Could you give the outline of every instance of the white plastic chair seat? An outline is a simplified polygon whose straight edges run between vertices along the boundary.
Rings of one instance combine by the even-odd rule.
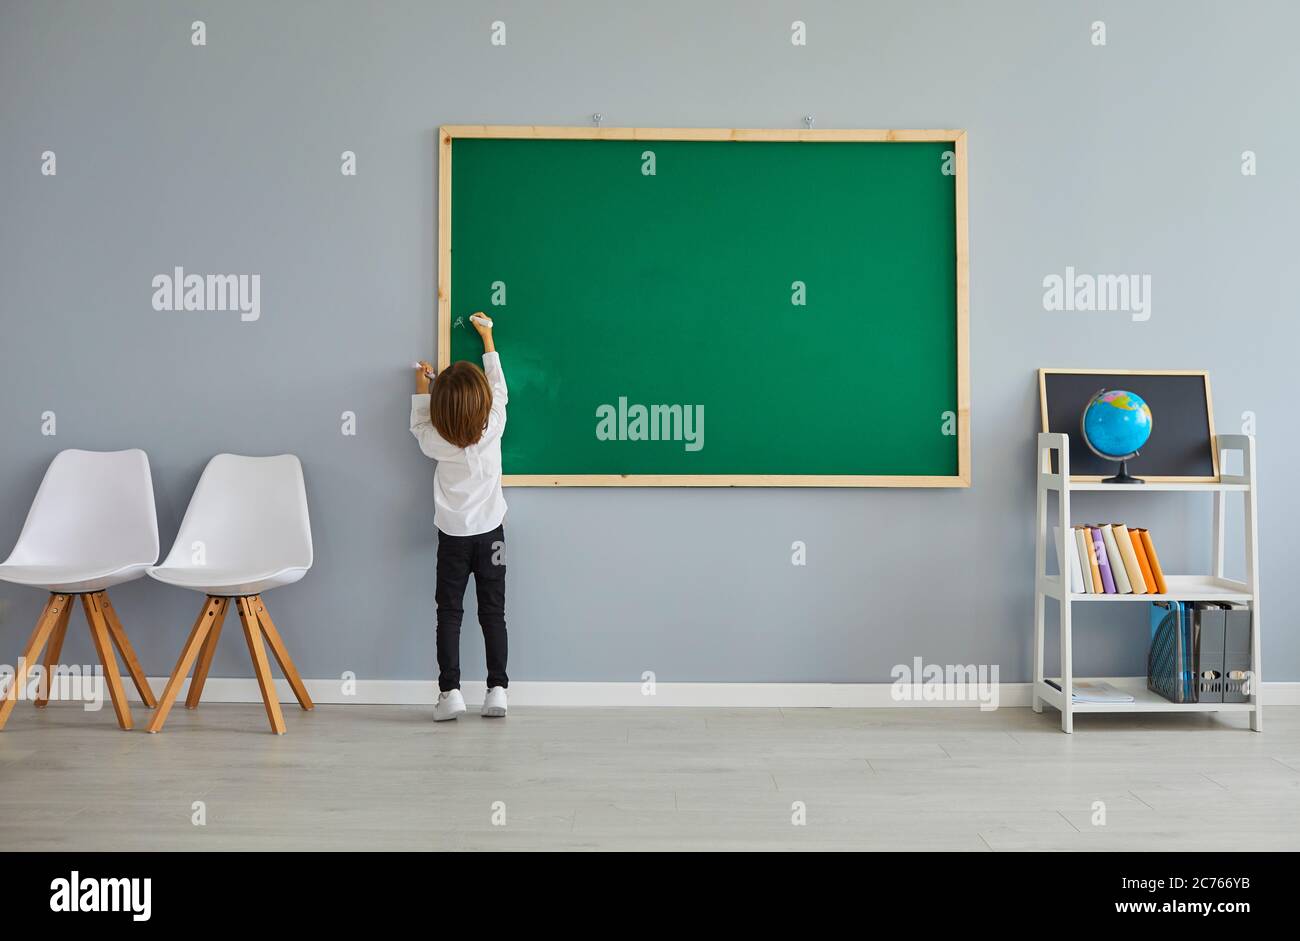
[[[158,566],[148,572],[153,578],[172,585],[219,597],[235,597],[256,595],[273,588],[291,584],[302,579],[310,567],[300,566],[285,568],[275,571],[251,572],[247,570],[227,569],[223,570],[210,567],[179,567]]]
[[[142,576],[158,559],[158,535],[151,475],[147,455],[139,449],[105,452],[68,449],[56,455],[47,469],[11,555],[0,566],[0,580],[61,593],[93,593]]]
[[[219,597],[250,596],[300,580],[312,566],[313,552],[305,488],[300,461],[292,454],[258,458],[222,453],[210,459],[195,489],[171,551],[161,565],[149,569],[148,575],[168,584]]]
[[[142,562],[114,568],[101,567],[89,569],[83,566],[51,565],[18,565],[7,563],[0,564],[0,580],[29,587],[37,587],[58,593],[86,593],[102,591],[119,584],[141,578],[146,572],[152,563]]]

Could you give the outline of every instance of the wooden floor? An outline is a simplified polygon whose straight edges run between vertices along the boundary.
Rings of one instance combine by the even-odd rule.
[[[320,706],[310,715],[286,706],[287,736],[270,735],[261,705],[206,704],[193,713],[177,708],[161,735],[119,731],[109,710],[88,714],[74,704],[53,704],[42,714],[23,702],[0,737],[0,845],[10,850],[393,849],[690,849],[1067,850],[1300,849],[1300,707],[1270,707],[1262,735],[1247,731],[1245,715],[1077,716],[1074,736],[1062,735],[1055,711],[951,709],[591,709],[517,708],[506,720],[482,720],[474,712],[454,723],[434,724],[428,707]],[[791,825],[794,801],[805,806],[807,826]],[[204,803],[206,826],[192,823],[196,801]],[[1097,801],[1105,804],[1105,826],[1092,824]],[[495,803],[504,804],[505,826],[493,825]]]

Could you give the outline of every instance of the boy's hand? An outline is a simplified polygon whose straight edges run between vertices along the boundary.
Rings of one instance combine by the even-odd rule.
[[[434,372],[434,367],[427,361],[421,360],[417,363],[416,386],[417,394],[428,394],[430,390],[430,382],[431,376]]]
[[[469,322],[473,325],[483,341],[485,353],[495,352],[491,326],[487,325],[492,320],[481,311],[476,311],[471,317]]]

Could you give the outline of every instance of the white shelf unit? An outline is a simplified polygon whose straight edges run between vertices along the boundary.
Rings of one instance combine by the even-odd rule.
[[[1069,470],[1069,436],[1058,433],[1037,434],[1037,500],[1036,527],[1033,710],[1041,713],[1044,703],[1060,711],[1062,732],[1073,733],[1073,714],[1087,712],[1248,712],[1251,730],[1262,731],[1260,621],[1255,442],[1252,435],[1216,435],[1215,442],[1221,461],[1225,451],[1241,452],[1241,474],[1222,474],[1218,482],[1194,482],[1127,484],[1070,481]],[[1072,607],[1075,602],[1117,603],[1148,602],[1158,600],[1235,602],[1248,605],[1251,611],[1252,661],[1251,702],[1242,703],[1173,703],[1146,689],[1146,677],[1074,677],[1072,670]],[[1063,542],[1072,532],[1071,493],[1082,491],[1130,494],[1161,492],[1212,492],[1213,498],[1210,574],[1166,575],[1167,594],[1087,594],[1070,592],[1068,580],[1047,573],[1047,549],[1053,525],[1059,527],[1062,541],[1055,543],[1057,564],[1068,558]],[[1242,493],[1244,508],[1245,581],[1238,581],[1224,576],[1224,548],[1227,494]],[[1072,700],[1073,682],[1084,679],[1103,680],[1135,695],[1132,703],[1083,703]],[[1046,623],[1046,598],[1058,601],[1060,642],[1060,675],[1049,682],[1044,670],[1044,638]],[[1048,499],[1051,492],[1057,493],[1057,513],[1049,514]],[[1057,471],[1053,473],[1053,452]]]

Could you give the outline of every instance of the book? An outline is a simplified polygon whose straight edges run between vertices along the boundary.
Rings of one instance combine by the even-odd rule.
[[[1099,565],[1096,553],[1096,549],[1091,529],[1087,527],[1082,527],[1082,537],[1089,562],[1091,578],[1093,586],[1092,593],[1097,594],[1104,593],[1104,586],[1101,578]]]
[[[1084,593],[1084,586],[1081,569],[1078,562],[1077,553],[1077,545],[1072,529],[1063,541],[1060,526],[1054,526],[1054,545],[1058,550],[1058,564],[1062,577],[1063,585],[1068,585],[1068,590],[1073,593]]]
[[[1103,592],[1107,594],[1118,594],[1113,575],[1110,567],[1101,529],[1090,525],[1089,532],[1093,541],[1095,555]]]
[[[1145,554],[1152,571],[1158,593],[1164,594],[1168,592],[1168,587],[1148,530],[1144,529],[1138,529],[1142,541]]]
[[[1112,524],[1104,524],[1099,527],[1102,534],[1109,564],[1116,587],[1116,593],[1123,594],[1133,593],[1133,588],[1128,576],[1127,570],[1114,534]]]
[[[1086,529],[1081,526],[1075,526],[1073,530],[1081,572],[1083,576],[1083,592],[1087,594],[1095,593],[1088,553],[1085,543],[1086,535]]]
[[[1121,556],[1131,587],[1132,592],[1136,594],[1145,594],[1149,592],[1136,556],[1129,531],[1123,524],[1112,524],[1111,528]]]
[[[1133,529],[1128,531],[1132,542],[1133,548],[1143,575],[1149,593],[1157,593],[1158,589],[1154,577],[1151,566],[1147,558],[1141,535],[1141,530]]]

